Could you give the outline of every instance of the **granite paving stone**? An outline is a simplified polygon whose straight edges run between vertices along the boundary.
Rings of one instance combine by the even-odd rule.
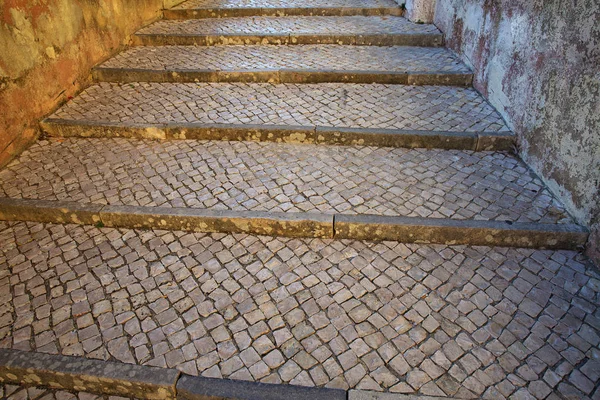
[[[442,86],[422,86],[334,83],[307,84],[229,83],[134,83],[124,84],[103,82],[90,87],[51,116],[53,118],[94,123],[120,123],[138,125],[178,123],[279,125],[366,128],[463,132],[509,132],[500,115],[473,89]]]
[[[146,69],[187,71],[196,70],[240,71],[256,70],[260,71],[286,69],[315,69],[345,71],[370,71],[419,72],[423,73],[436,72],[469,73],[469,69],[463,64],[448,49],[406,46],[373,47],[367,46],[314,45],[277,46],[273,45],[257,45],[233,46],[148,46],[132,47],[103,63],[100,68]]]
[[[2,384],[0,387],[0,398],[8,400],[125,400],[130,398],[115,396],[100,395],[84,392],[72,392],[61,390],[55,390],[42,387],[24,387],[16,385]],[[130,400],[137,400],[133,398]]]
[[[178,20],[161,20],[139,30],[136,34],[169,35],[247,35],[251,34],[264,35],[287,35],[291,34],[298,35],[306,34],[315,35],[336,35],[395,34],[439,34],[440,32],[434,25],[412,23],[402,17],[384,16],[340,16],[333,17],[321,16],[275,17],[257,16],[255,17],[220,18]]]
[[[398,7],[398,4],[392,0],[304,0],[300,1],[296,0],[204,0],[188,0],[172,8],[173,9],[198,9],[207,8],[211,9],[222,8],[228,9],[229,8],[321,8],[325,7],[330,8],[341,8],[346,7],[369,8]]]
[[[118,139],[55,139],[38,142],[0,172],[0,197],[74,201],[97,204],[178,207],[264,211],[391,215],[419,217],[554,223],[567,223],[571,221],[563,208],[534,174],[519,160],[507,153],[343,146],[332,146],[251,142],[198,141],[162,141]],[[532,318],[539,314],[543,305],[523,298],[534,285],[521,279],[505,294],[509,300],[519,302],[521,311]],[[456,304],[460,311],[469,314],[469,322],[479,327],[485,317],[478,313],[470,314],[476,307],[472,302]],[[442,279],[432,276],[424,280],[424,286],[433,290],[441,285]],[[415,269],[408,274],[415,279],[424,278],[427,271]],[[396,280],[380,277],[374,283],[388,287]],[[435,323],[428,319],[424,329],[435,329]],[[352,296],[341,290],[336,296]],[[506,271],[507,278],[514,272]],[[425,308],[422,318],[428,316]],[[486,287],[483,279],[479,284]]]
[[[198,234],[175,231],[143,231],[20,222],[0,222],[0,347],[176,368],[189,374],[276,383],[347,388],[459,398],[512,399],[598,398],[599,377],[597,373],[600,295],[598,291],[600,274],[587,259],[575,251],[406,244],[391,242],[281,238],[235,234]],[[524,280],[533,285],[523,298],[542,303],[540,313],[535,319],[518,307],[523,300],[511,300],[503,294],[521,287]],[[15,398],[40,398],[43,391],[3,386],[5,396],[21,391]],[[480,327],[469,322],[468,316],[476,310],[484,317]],[[432,276],[441,282],[435,289],[423,284]],[[47,398],[75,398],[53,392]],[[515,342],[522,345],[518,353],[512,348]],[[515,331],[520,339],[506,340]]]

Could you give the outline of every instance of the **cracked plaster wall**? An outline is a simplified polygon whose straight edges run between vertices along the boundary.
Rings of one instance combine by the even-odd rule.
[[[600,0],[535,0],[531,1],[485,0],[437,0],[435,23],[444,34],[446,45],[457,53],[474,71],[474,86],[498,109],[517,136],[520,155],[545,182],[567,207],[578,223],[588,226],[591,231],[587,252],[598,264],[600,260],[600,22]]]

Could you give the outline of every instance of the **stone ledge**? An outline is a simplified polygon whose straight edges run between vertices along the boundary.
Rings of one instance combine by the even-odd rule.
[[[171,20],[214,18],[241,17],[258,16],[378,16],[382,15],[403,16],[403,10],[399,7],[302,7],[258,8],[242,7],[240,8],[203,8],[181,9],[169,9],[163,10],[164,19]]]
[[[572,224],[514,223],[495,221],[441,219],[413,217],[368,215],[322,214],[218,210],[191,208],[178,208],[131,206],[102,206],[91,204],[80,204],[71,202],[0,198],[0,220],[70,223],[89,225],[141,229],[161,229],[200,232],[244,233],[272,236],[330,238],[364,240],[394,240],[407,243],[434,243],[450,245],[474,245],[566,249],[575,249],[586,244],[588,234],[587,228]],[[99,218],[89,218],[91,212]],[[69,220],[63,215],[70,215]]]
[[[436,33],[370,34],[366,35],[344,34],[287,34],[283,33],[263,34],[230,34],[214,35],[192,34],[149,34],[137,33],[132,38],[132,45],[141,46],[153,46],[176,45],[193,46],[234,45],[270,44],[274,45],[319,44],[357,45],[372,46],[409,46],[438,47],[443,45],[443,38],[441,34]]]
[[[286,385],[284,384],[268,384],[264,383],[200,377],[193,377],[185,375],[181,377],[177,385],[177,398],[184,400],[197,400],[220,399],[243,400],[279,400],[283,399],[296,400],[347,400],[347,395],[346,390]]]
[[[180,374],[178,370],[135,365],[67,356],[30,352],[8,349],[0,349],[0,382],[29,386],[44,386],[54,389],[62,389],[72,391],[83,391],[153,400],[172,399],[176,396],[176,384]]]
[[[340,145],[355,145],[412,148],[433,148],[462,150],[509,151],[513,149],[514,137],[510,132],[459,132],[404,130],[364,128],[279,125],[264,125],[181,123],[137,125],[125,123],[117,124],[79,120],[69,120],[49,118],[40,123],[43,130],[51,136],[62,137],[86,137],[99,138],[118,137],[142,139],[180,139],[203,140],[246,141]]]
[[[95,80],[101,82],[129,83],[134,82],[178,83],[201,82],[243,82],[272,83],[276,84],[285,83],[321,83],[325,82],[344,83],[362,83],[428,85],[470,87],[472,80],[472,73],[452,72],[382,71],[306,69],[242,70],[236,71],[199,69],[195,70],[156,69],[116,68],[99,66],[93,69],[92,73]]]
[[[368,215],[344,215],[336,214],[334,222],[335,238],[342,239],[377,240],[392,240],[408,243],[434,243],[450,245],[471,245],[563,249],[575,249],[586,244],[588,233],[586,228],[573,224],[513,223],[499,221],[465,220],[412,217]]]

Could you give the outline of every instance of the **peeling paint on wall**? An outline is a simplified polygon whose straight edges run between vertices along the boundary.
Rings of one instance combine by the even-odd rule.
[[[592,232],[587,253],[600,263],[600,22],[600,3],[596,0],[536,0],[528,2],[519,2],[504,0],[438,0],[434,22],[444,33],[447,45],[461,56],[475,71],[474,86],[498,109],[517,136],[522,157],[564,203],[577,221],[589,227]]]
[[[159,18],[163,7],[169,7],[182,0],[158,0],[0,0],[0,167],[18,154],[35,139],[38,130],[37,121],[90,83],[90,68],[107,58],[128,42],[130,35],[142,26]]]

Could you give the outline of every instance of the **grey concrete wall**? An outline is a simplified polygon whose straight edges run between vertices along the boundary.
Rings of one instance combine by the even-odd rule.
[[[475,72],[474,85],[501,113],[518,137],[520,155],[564,203],[578,222],[591,228],[592,234],[588,243],[588,253],[599,265],[600,254],[600,0],[541,0],[525,1],[503,0],[437,0],[435,23],[444,33],[447,46],[457,52]]]

